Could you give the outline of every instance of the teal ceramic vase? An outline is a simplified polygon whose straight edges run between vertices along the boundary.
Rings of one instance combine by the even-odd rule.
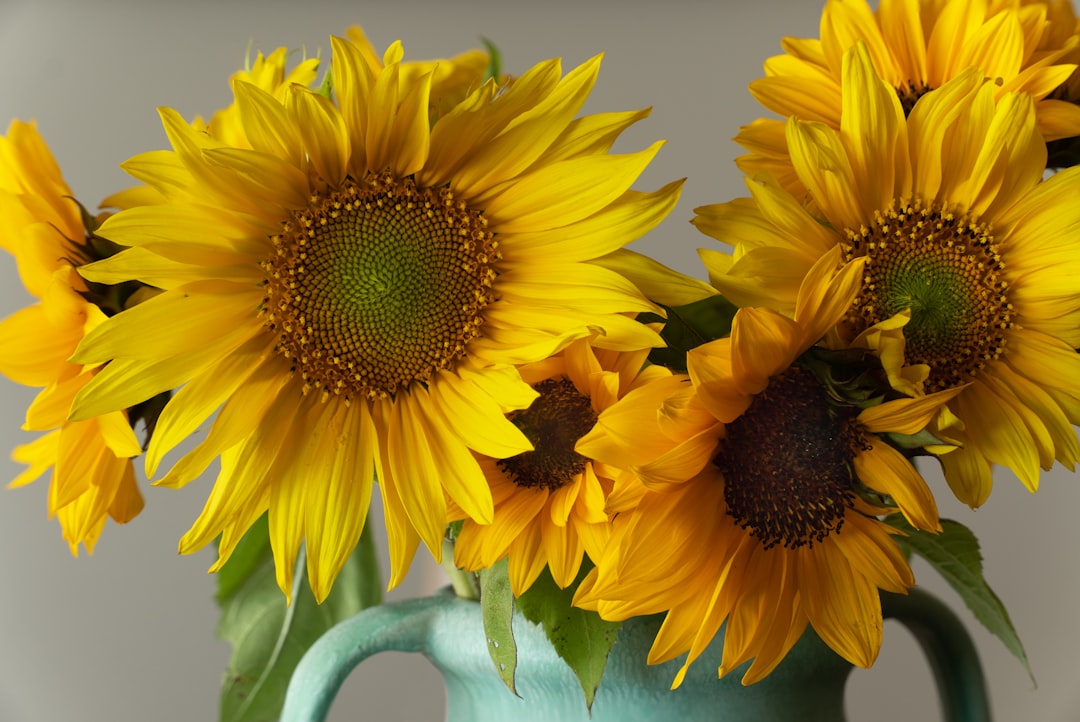
[[[365,658],[382,651],[422,652],[442,674],[446,685],[449,722],[655,722],[662,719],[683,722],[843,722],[845,685],[852,666],[834,653],[810,629],[768,678],[748,687],[741,686],[742,669],[716,679],[722,648],[720,635],[693,665],[679,690],[669,688],[682,660],[651,666],[644,663],[662,616],[635,618],[624,623],[613,648],[590,715],[577,680],[552,649],[541,628],[516,615],[513,623],[518,652],[516,682],[518,697],[509,692],[496,673],[486,647],[479,604],[444,594],[371,608],[333,628],[311,648],[300,663],[289,685],[282,722],[322,722],[344,678]],[[890,595],[882,601],[886,615],[900,620],[912,631],[929,657],[948,722],[988,722],[989,714],[981,669],[971,641],[955,616],[936,599],[915,589],[908,597]]]

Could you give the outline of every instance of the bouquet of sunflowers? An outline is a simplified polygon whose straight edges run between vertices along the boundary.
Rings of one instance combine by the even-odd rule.
[[[13,452],[26,468],[13,487],[49,476],[48,505],[72,551],[92,551],[108,520],[127,523],[144,508],[136,466],[157,486],[181,488],[218,466],[206,505],[178,544],[182,554],[214,545],[223,620],[242,613],[240,591],[275,586],[273,605],[319,620],[275,685],[251,688],[262,658],[236,653],[222,692],[222,720],[275,718],[293,665],[322,629],[378,602],[382,586],[367,517],[376,488],[383,507],[391,589],[403,581],[421,545],[448,570],[457,595],[477,599],[502,650],[514,650],[509,616],[516,605],[555,633],[542,610],[558,607],[582,626],[588,649],[555,643],[591,703],[622,620],[665,613],[647,662],[683,661],[672,687],[724,626],[722,677],[736,669],[747,686],[768,676],[808,628],[852,665],[872,666],[882,642],[881,592],[904,594],[913,586],[912,553],[938,568],[990,630],[1027,663],[1006,611],[985,581],[971,531],[942,518],[920,468],[939,464],[951,494],[974,509],[989,500],[993,468],[1007,468],[1034,492],[1043,470],[1080,459],[1080,252],[1077,155],[1080,42],[1077,20],[1067,2],[1016,2],[828,0],[817,39],[787,38],[750,91],[776,117],[752,121],[737,133],[748,197],[695,208],[692,223],[712,241],[701,252],[707,283],[626,248],[674,211],[684,180],[641,191],[633,187],[663,144],[614,153],[618,137],[650,111],[581,112],[600,72],[600,56],[568,70],[556,59],[510,73],[493,45],[439,61],[413,61],[397,41],[379,53],[357,26],[330,40],[328,58],[258,52],[231,80],[234,102],[205,119],[160,109],[169,148],[139,154],[122,164],[135,183],[90,209],[73,195],[34,124],[14,120],[0,142],[0,237],[34,302],[0,323],[0,373],[41,390],[27,410],[25,429],[45,433]],[[515,660],[494,660],[511,688]]]

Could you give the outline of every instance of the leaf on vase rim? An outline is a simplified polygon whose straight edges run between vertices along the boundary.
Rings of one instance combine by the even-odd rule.
[[[584,564],[579,577],[567,590],[559,588],[546,567],[532,586],[518,599],[518,608],[526,619],[541,626],[558,654],[575,674],[583,690],[586,704],[590,711],[611,650],[616,641],[620,623],[605,621],[595,612],[571,606],[574,590],[588,570]]]
[[[517,662],[517,648],[512,629],[512,620],[514,608],[514,601],[509,578],[508,561],[505,557],[494,565],[479,572],[482,616],[487,648],[498,674],[511,693],[519,697],[515,684],[515,677]]]

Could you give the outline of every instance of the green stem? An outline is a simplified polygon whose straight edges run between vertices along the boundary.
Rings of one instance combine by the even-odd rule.
[[[447,573],[456,596],[460,598],[477,601],[480,599],[480,590],[478,580],[474,574],[458,568],[454,565],[454,546],[452,540],[444,539],[441,565]]]

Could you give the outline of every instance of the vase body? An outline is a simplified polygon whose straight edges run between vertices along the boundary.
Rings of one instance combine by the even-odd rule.
[[[441,672],[447,688],[448,722],[655,722],[665,720],[684,722],[838,722],[843,721],[844,686],[852,666],[829,649],[812,631],[805,635],[775,671],[762,682],[745,688],[741,683],[742,668],[718,680],[717,674],[722,650],[722,633],[692,666],[677,690],[669,689],[681,665],[681,659],[653,667],[644,662],[663,617],[634,618],[623,624],[596,694],[590,717],[579,682],[564,662],[558,657],[541,628],[516,614],[513,630],[518,650],[515,697],[497,676],[486,646],[480,615],[466,605],[447,609],[438,630],[433,629],[424,653]]]
[[[810,628],[770,675],[750,687],[740,684],[744,666],[718,680],[717,673],[723,648],[723,629],[691,667],[679,689],[670,689],[683,658],[651,667],[645,660],[663,617],[632,618],[623,624],[611,653],[590,713],[576,677],[554,651],[542,629],[516,614],[512,622],[518,658],[516,676],[517,697],[500,680],[486,646],[479,604],[444,594],[371,608],[329,630],[304,656],[290,683],[281,722],[323,722],[340,685],[355,666],[374,653],[391,650],[423,653],[444,676],[448,701],[447,722],[650,722],[672,720],[679,722],[844,722],[844,686],[853,667],[827,647]],[[930,657],[947,722],[988,722],[990,718],[981,670],[969,637],[954,616],[941,603],[927,595],[898,598],[895,612],[885,611],[909,627]]]

